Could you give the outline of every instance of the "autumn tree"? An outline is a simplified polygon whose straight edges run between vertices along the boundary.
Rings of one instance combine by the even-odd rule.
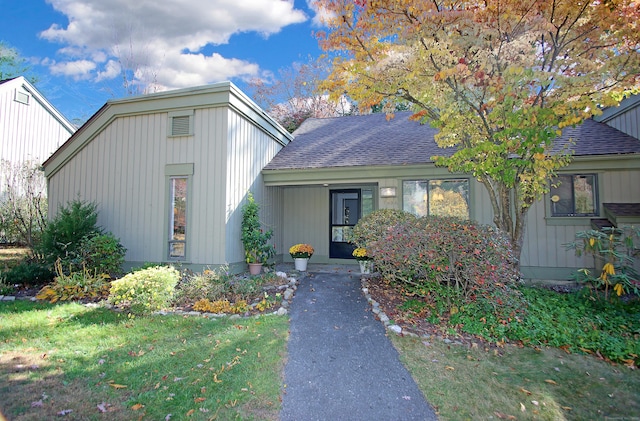
[[[565,127],[578,124],[621,100],[626,90],[639,86],[639,4],[633,0],[600,0],[587,2],[571,0],[431,0],[319,0],[317,4],[329,12],[328,31],[320,38],[320,45],[335,56],[331,73],[322,86],[336,96],[345,92],[365,107],[395,100],[408,101],[415,107],[415,117],[440,129],[435,141],[443,148],[455,148],[453,155],[432,157],[437,164],[455,172],[471,173],[487,189],[492,205],[495,225],[510,236],[514,252],[520,257],[525,231],[525,217],[532,204],[548,191],[551,177],[570,162],[570,150],[554,150],[554,141]]]
[[[249,81],[249,88],[255,101],[290,132],[294,131],[309,117],[317,118],[332,117],[351,113],[352,105],[344,96],[337,96],[335,101],[329,100],[328,96],[319,90],[319,85],[329,72],[326,63],[318,59],[310,59],[305,63],[295,63],[288,67],[280,69],[274,79],[269,81],[257,78]]]

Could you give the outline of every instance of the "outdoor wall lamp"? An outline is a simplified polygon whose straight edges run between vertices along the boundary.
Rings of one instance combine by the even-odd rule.
[[[396,187],[382,187],[384,188],[380,188],[380,197],[385,198],[397,197],[396,196]]]

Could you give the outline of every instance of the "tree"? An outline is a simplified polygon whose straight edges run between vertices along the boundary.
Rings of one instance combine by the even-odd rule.
[[[26,59],[20,56],[20,55],[16,49],[1,41],[0,42],[0,81],[16,77],[24,74],[30,69]],[[34,83],[35,78],[28,78]]]
[[[338,96],[336,101],[330,101],[327,95],[319,91],[319,84],[326,76],[328,69],[322,61],[309,59],[308,63],[294,63],[291,67],[279,69],[279,78],[270,83],[262,79],[254,79],[249,82],[249,87],[253,92],[254,100],[290,132],[294,131],[309,117],[317,118],[332,117],[348,114],[353,107],[344,96]]]
[[[21,243],[31,248],[38,242],[47,224],[47,212],[46,181],[41,167],[35,162],[12,163],[3,159],[0,163],[0,168],[5,178],[4,185],[0,190],[3,194],[0,198],[0,233],[6,241]]]
[[[346,92],[363,106],[371,106],[393,100],[408,101],[416,108],[413,118],[429,123],[440,130],[435,140],[443,148],[457,148],[451,157],[432,157],[437,165],[446,166],[451,171],[470,173],[487,189],[492,205],[495,225],[509,236],[516,256],[520,257],[525,231],[525,217],[532,204],[543,196],[557,170],[570,162],[570,150],[554,150],[554,141],[565,127],[578,124],[600,112],[600,107],[617,104],[626,91],[640,85],[640,32],[637,28],[640,5],[632,0],[608,0],[589,2],[566,0],[472,0],[464,2],[449,0],[319,0],[319,5],[329,12],[329,30],[321,35],[320,46],[327,51],[336,51],[331,74],[321,86],[336,96]]]

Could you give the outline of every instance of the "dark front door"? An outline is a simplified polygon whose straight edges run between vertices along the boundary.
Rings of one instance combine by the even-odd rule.
[[[330,258],[352,258],[352,252],[356,247],[346,241],[347,234],[358,221],[362,214],[362,200],[361,189],[345,189],[341,190],[331,190],[330,208]]]

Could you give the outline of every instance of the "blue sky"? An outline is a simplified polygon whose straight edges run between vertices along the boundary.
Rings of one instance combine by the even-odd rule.
[[[153,92],[201,85],[230,80],[245,90],[247,81],[253,78],[272,79],[279,69],[291,66],[295,62],[307,62],[309,56],[317,58],[320,54],[313,32],[322,29],[318,24],[320,15],[311,5],[313,0],[46,0],[0,0],[0,40],[17,50],[31,65],[31,71],[38,79],[36,86],[54,106],[70,120],[85,121],[109,99],[125,97],[127,93],[123,86],[122,68],[137,68],[136,76],[127,78],[136,92]]]

